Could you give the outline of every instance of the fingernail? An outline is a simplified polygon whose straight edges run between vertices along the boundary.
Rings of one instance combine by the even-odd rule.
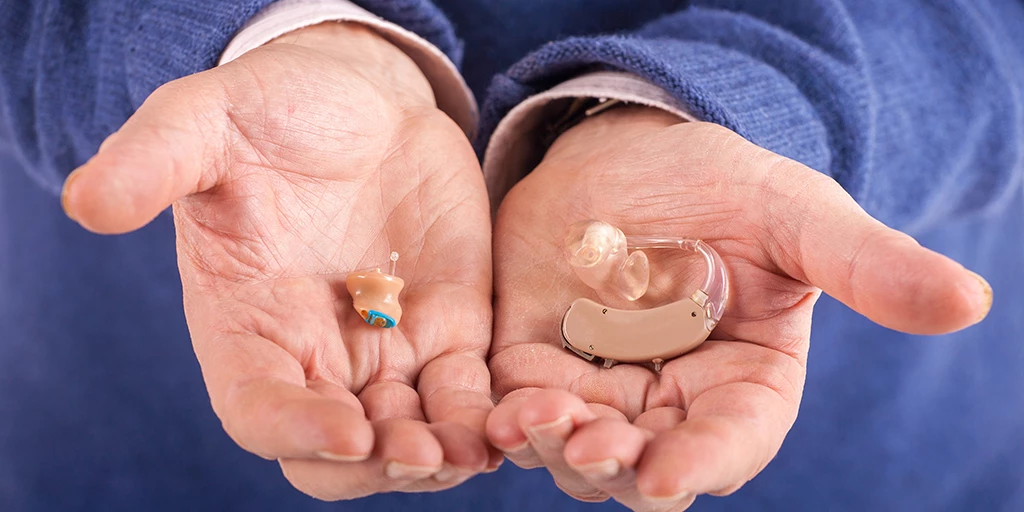
[[[504,453],[509,454],[515,454],[523,451],[530,448],[530,441],[528,440],[521,444],[513,447],[507,448],[503,448],[501,449]]]
[[[334,453],[327,451],[318,451],[314,454],[321,459],[336,462],[361,462],[366,460],[369,458],[369,454],[361,455],[346,455]]]
[[[621,464],[615,457],[598,462],[579,466],[574,466],[574,469],[580,473],[585,477],[589,479],[600,480],[606,480],[616,476],[621,470]]]
[[[69,201],[69,193],[74,181],[80,174],[82,167],[80,167],[73,171],[66,179],[63,185],[61,193],[61,204],[66,216],[73,220],[77,221],[72,211]]]
[[[457,473],[457,469],[448,463],[447,462],[442,465],[441,471],[440,469],[433,477],[436,481],[441,482],[446,482],[450,480],[455,477]]]
[[[684,491],[672,496],[658,497],[660,496],[643,496],[646,500],[657,503],[676,503],[690,498],[692,494]]]
[[[505,453],[490,453],[488,458],[488,462],[482,472],[485,473],[491,473],[495,472],[499,469],[506,459]],[[528,446],[528,442],[523,444]]]
[[[983,289],[984,297],[983,311],[977,319],[975,323],[982,321],[988,314],[991,308],[993,301],[993,291],[990,284],[980,275],[972,271],[968,270],[980,283]]]
[[[439,468],[411,465],[393,461],[385,464],[385,474],[388,478],[396,480],[412,480],[426,478],[439,472]]]
[[[533,426],[526,429],[525,433],[533,446],[537,448],[556,449],[564,445],[564,438],[570,434],[572,430],[572,419],[570,415],[565,415],[551,422]]]

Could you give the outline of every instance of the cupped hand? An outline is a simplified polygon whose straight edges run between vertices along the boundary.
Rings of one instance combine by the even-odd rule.
[[[761,471],[777,452],[796,418],[804,383],[813,305],[822,290],[883,326],[911,333],[934,334],[958,330],[981,320],[991,303],[991,290],[984,281],[954,261],[919,246],[911,237],[889,228],[867,215],[837,183],[820,173],[755,146],[722,127],[703,123],[677,123],[674,117],[648,108],[619,108],[587,120],[559,138],[539,166],[511,191],[501,205],[495,227],[495,336],[489,363],[499,404],[488,420],[487,437],[522,467],[546,466],[561,489],[580,500],[614,499],[638,511],[685,510],[697,494],[730,494]],[[706,342],[693,351],[666,363],[659,373],[649,366],[622,364],[606,369],[562,349],[559,322],[568,305],[579,296],[605,300],[576,280],[562,253],[565,230],[572,222],[597,218],[618,226],[628,235],[669,236],[704,240],[720,253],[731,276],[731,296],[723,319]],[[678,299],[693,262],[650,250],[653,286],[641,303],[646,307]]]
[[[186,317],[214,408],[229,435],[242,447],[265,458],[279,460],[286,476],[298,489],[321,499],[347,499],[385,491],[421,491],[450,487],[481,471],[496,469],[503,457],[485,443],[484,425],[492,406],[486,358],[491,332],[491,236],[486,193],[474,154],[463,132],[435,106],[431,87],[412,61],[373,32],[355,26],[328,24],[296,31],[219,68],[171,82],[155,92],[129,121],[102,145],[97,155],[68,178],[63,199],[67,213],[90,231],[121,234],[142,227],[172,203]],[[351,270],[386,265],[391,250],[400,253],[396,274],[406,282],[401,298],[405,314],[393,330],[370,326],[355,312],[345,288],[345,275]]]

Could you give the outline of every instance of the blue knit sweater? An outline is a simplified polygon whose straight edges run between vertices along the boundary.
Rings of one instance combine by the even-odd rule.
[[[881,329],[826,297],[816,309],[805,397],[799,419],[777,460],[732,498],[699,498],[696,510],[1024,510],[1024,185],[1024,3],[1019,0],[444,0],[362,0],[357,3],[422,35],[462,64],[466,78],[484,106],[480,148],[503,113],[526,97],[589,69],[617,69],[636,73],[672,92],[699,118],[725,125],[754,142],[833,176],[873,215],[985,275],[995,287],[995,305],[987,321],[962,333],[929,339]],[[228,439],[211,411],[184,323],[169,215],[132,235],[110,238],[91,236],[63,217],[55,194],[67,173],[93,153],[153,90],[164,82],[211,67],[235,30],[270,0],[0,0],[0,510],[387,510],[414,507],[431,510],[527,510],[616,508],[575,503],[555,488],[546,473],[505,467],[448,492],[422,496],[384,495],[341,505],[318,503],[291,489],[273,464],[244,453]]]

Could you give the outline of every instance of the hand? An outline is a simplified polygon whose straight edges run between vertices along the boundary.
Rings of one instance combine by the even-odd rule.
[[[68,178],[63,199],[67,213],[86,228],[99,233],[122,233],[137,229],[173,203],[185,313],[214,408],[229,435],[248,451],[279,462],[286,476],[300,490],[323,500],[347,499],[385,491],[422,491],[451,487],[478,472],[497,468],[503,456],[487,446],[483,428],[492,406],[486,358],[491,332],[491,265],[489,212],[480,170],[470,144],[459,128],[435,107],[430,85],[408,57],[369,30],[342,24],[324,24],[291,33],[224,66],[167,84],[156,91],[124,126],[104,143],[97,155]],[[405,313],[396,329],[367,326],[355,311],[345,288],[345,275],[352,270],[386,264],[391,250],[401,253],[396,273],[407,282],[401,297]]]
[[[991,291],[985,282],[953,261],[919,246],[913,239],[870,218],[831,178],[753,145],[722,127],[701,123],[677,124],[675,118],[652,109],[618,108],[585,121],[559,138],[540,165],[511,191],[501,204],[495,229],[495,335],[490,364],[496,395],[503,398],[488,420],[487,437],[521,467],[546,466],[562,490],[581,500],[615,499],[636,511],[685,510],[697,494],[730,494],[761,471],[775,455],[796,417],[804,383],[813,304],[823,290],[881,325],[907,332],[929,334],[950,332],[980,321],[991,303]],[[723,319],[707,341],[691,353],[667,362],[659,374],[648,366],[622,364],[606,370],[561,348],[559,322],[570,302],[579,297],[600,298],[576,279],[562,254],[562,240],[568,225],[583,219],[602,219],[633,235],[686,237],[705,240],[720,253],[731,275],[731,297]],[[700,265],[689,267],[672,251],[651,250],[652,288],[641,302],[644,307],[681,299],[680,281]]]

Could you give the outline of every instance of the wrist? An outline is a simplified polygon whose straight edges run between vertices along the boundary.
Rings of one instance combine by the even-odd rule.
[[[377,85],[393,93],[396,100],[407,106],[437,107],[431,84],[415,62],[404,52],[374,30],[358,23],[336,22],[326,22],[295,30],[270,41],[266,45],[287,44],[312,50],[331,57]]]
[[[581,122],[567,130],[554,141],[548,150],[545,159],[569,157],[574,158],[587,155],[591,148],[615,146],[635,136],[643,136],[657,130],[680,123],[681,119],[675,115],[658,108],[639,105],[628,105],[610,109],[597,115],[584,118]]]

